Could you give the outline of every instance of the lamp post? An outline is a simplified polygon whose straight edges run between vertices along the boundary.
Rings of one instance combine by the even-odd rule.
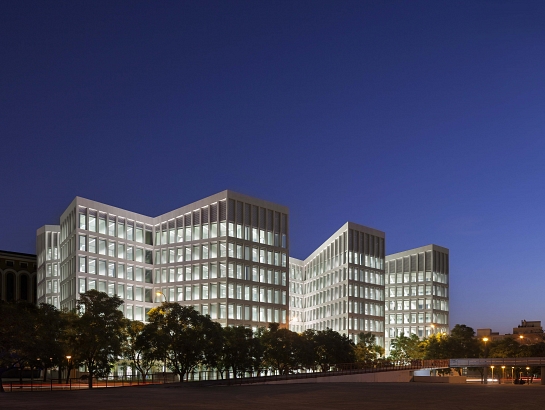
[[[485,345],[485,351],[484,353],[486,359],[488,357],[487,344],[488,340],[490,340],[486,337],[482,337],[484,338],[482,339]],[[483,376],[484,380],[484,384],[486,384],[488,383],[488,379],[487,370],[488,370],[487,366],[484,366],[484,374]]]
[[[70,363],[72,357],[71,355],[67,355],[66,357],[67,361],[67,372],[66,383],[70,382],[69,381],[71,368]]]
[[[527,366],[526,369],[526,374],[527,380],[526,378],[526,383],[529,384],[529,373],[530,367]]]
[[[494,367],[493,365],[489,367],[491,367],[491,373],[492,381],[493,383],[494,375]]]
[[[505,379],[505,367],[507,367],[503,365],[502,367],[501,365],[502,371],[502,379]],[[505,381],[504,382],[505,384]]]
[[[165,356],[163,367],[163,383],[166,383],[166,358]],[[167,298],[165,294],[161,291],[156,291],[156,296],[161,296],[161,294],[164,298],[165,302],[167,302]]]

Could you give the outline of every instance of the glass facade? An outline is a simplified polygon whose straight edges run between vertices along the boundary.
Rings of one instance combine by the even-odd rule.
[[[433,244],[423,247],[387,256],[386,261],[386,303],[385,307],[386,329],[386,352],[388,354],[391,340],[403,333],[407,335],[416,334],[420,339],[436,333],[447,333],[449,329],[449,250]]]
[[[385,298],[384,259],[385,240],[383,232],[348,222],[305,261],[290,258],[290,301],[290,330],[303,331],[307,329],[325,330],[329,328],[347,335],[356,342],[358,333],[371,331],[377,338],[377,343],[384,345],[384,302]]]
[[[165,300],[193,306],[201,313],[207,314],[224,325],[242,325],[254,328],[273,322],[287,324],[288,308],[288,245],[288,211],[285,207],[235,193],[224,192],[155,218],[148,217],[77,197],[61,218],[59,244],[59,302],[61,308],[75,309],[78,294],[94,288],[121,297],[125,302],[123,308],[126,317],[146,321],[145,312]]]

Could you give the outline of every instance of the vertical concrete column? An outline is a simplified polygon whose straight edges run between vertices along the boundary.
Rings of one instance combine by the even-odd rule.
[[[542,366],[541,369],[541,385],[545,385],[545,366]]]
[[[483,382],[484,384],[488,384],[488,366],[484,366],[483,371]]]

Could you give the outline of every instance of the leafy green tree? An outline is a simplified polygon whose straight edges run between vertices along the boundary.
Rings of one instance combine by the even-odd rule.
[[[149,312],[149,323],[145,330],[153,336],[150,337],[155,359],[164,360],[170,369],[179,376],[181,381],[199,365],[214,365],[217,361],[221,338],[221,326],[217,323],[212,321],[208,315],[204,316],[200,314],[191,306],[182,306],[177,303],[165,302],[160,306],[153,309]]]
[[[422,359],[424,356],[424,352],[419,338],[416,334],[412,334],[409,336],[405,336],[403,331],[399,336],[391,341],[390,359],[394,361],[398,361],[405,362],[416,359]]]
[[[474,329],[465,325],[456,324],[447,339],[447,350],[450,358],[478,358],[481,351],[480,342],[475,336]]]
[[[354,348],[355,358],[356,362],[373,362],[378,358],[384,355],[384,348],[376,344],[376,336],[370,332],[366,333],[363,332],[358,335],[358,342]]]
[[[318,353],[316,337],[316,330],[312,329],[308,329],[300,334],[300,342],[299,359],[301,367],[315,371],[317,371],[318,363]]]
[[[241,326],[232,327],[230,326],[222,329],[223,333],[222,363],[224,369],[231,369],[235,378],[245,372],[252,372],[256,366],[261,362],[262,358],[259,339],[255,338],[252,330]]]
[[[81,294],[77,306],[78,316],[67,330],[66,338],[69,348],[72,349],[71,355],[74,363],[80,363],[86,366],[88,371],[88,382],[89,388],[93,388],[93,378],[97,376],[107,376],[114,364],[121,356],[124,336],[123,327],[124,320],[123,315],[119,308],[123,303],[119,296],[109,297],[106,293],[92,290]]]
[[[510,337],[499,340],[490,342],[489,353],[489,357],[496,358],[505,358],[520,357],[523,353],[523,349],[521,349],[521,346],[517,341]]]
[[[151,337],[150,333],[145,331],[146,325],[140,321],[126,320],[124,322],[123,330],[125,334],[123,339],[123,357],[139,372],[142,377],[142,380],[146,380],[148,374],[157,362],[156,357],[157,356],[153,350],[153,346],[151,342]]]
[[[262,332],[260,338],[264,350],[263,355],[263,362],[266,367],[279,371],[280,374],[287,374],[300,367],[299,352],[301,346],[300,337],[297,333],[285,328],[280,328],[278,323],[270,323],[268,329]]]
[[[322,371],[329,371],[332,366],[343,363],[351,363],[355,362],[354,343],[345,335],[343,335],[329,328],[325,330],[316,332],[315,337],[315,342],[317,354],[317,361]]]

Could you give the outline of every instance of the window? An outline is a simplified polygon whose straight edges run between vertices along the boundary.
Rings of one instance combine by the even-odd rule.
[[[119,222],[118,225],[118,238],[125,238],[125,224],[121,222]]]
[[[108,235],[111,236],[116,236],[115,233],[115,220],[109,220],[108,229]]]
[[[112,257],[116,257],[116,243],[111,241],[110,241],[108,245],[108,256]]]
[[[99,240],[99,251],[98,253],[102,255],[106,255],[106,241],[104,240]]]
[[[100,260],[99,261],[99,265],[98,274],[104,276],[106,275],[106,261]]]
[[[86,272],[86,257],[79,257],[79,272]]]
[[[79,250],[82,251],[86,251],[86,236],[84,235],[79,235]]]
[[[109,263],[108,266],[108,276],[111,277],[116,277],[116,267],[115,263]]]
[[[96,259],[90,258],[89,261],[88,269],[88,273],[92,274],[96,274]]]

